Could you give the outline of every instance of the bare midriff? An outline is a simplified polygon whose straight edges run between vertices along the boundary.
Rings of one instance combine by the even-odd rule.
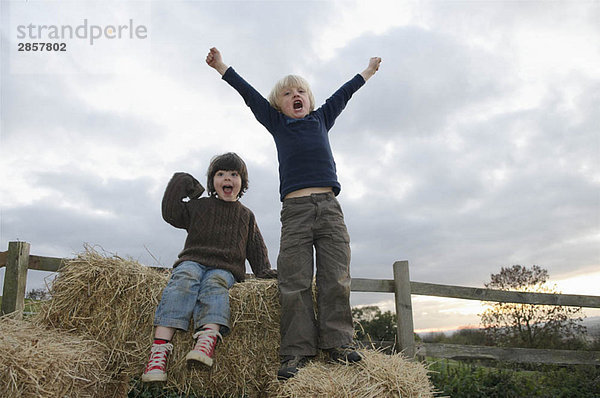
[[[307,188],[303,188],[289,193],[283,198],[286,199],[295,198],[300,197],[309,196],[312,194],[322,193],[333,192],[333,191],[332,187],[309,187]]]

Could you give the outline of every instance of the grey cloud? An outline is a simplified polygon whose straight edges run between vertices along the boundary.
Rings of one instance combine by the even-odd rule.
[[[396,28],[383,35],[364,35],[341,50],[334,64],[326,64],[318,84],[335,81],[340,85],[351,77],[353,73],[362,72],[371,56],[381,56],[383,60],[380,70],[354,97],[334,128],[350,135],[370,133],[382,136],[410,135],[415,136],[434,136],[456,112],[462,110],[465,106],[489,99],[503,92],[506,84],[504,74],[507,67],[505,60],[483,51],[468,47],[452,38],[438,33],[416,28]],[[332,93],[322,93],[326,96]]]
[[[47,142],[72,141],[82,140],[104,144],[110,141],[110,145],[131,147],[145,140],[157,139],[164,129],[146,119],[125,113],[117,113],[92,109],[81,100],[85,97],[85,87],[77,87],[77,80],[69,75],[12,75],[8,81],[3,83],[2,97],[3,101],[3,139],[11,140],[33,139]]]
[[[152,45],[162,54],[168,54],[166,63],[165,58],[157,57],[157,67],[179,71],[201,85],[203,75],[216,73],[205,64],[205,58],[209,48],[215,46],[221,50],[225,62],[234,67],[261,92],[266,95],[276,80],[288,73],[298,73],[298,69],[313,64],[312,49],[311,45],[314,37],[318,37],[323,24],[327,23],[336,5],[328,2],[315,2],[308,5],[303,2],[275,2],[263,3],[239,1],[220,2],[218,7],[209,2],[180,3],[175,7],[168,3],[152,3]]]
[[[411,273],[417,280],[479,286],[501,267],[515,263],[543,265],[554,275],[564,274],[574,269],[586,269],[591,258],[598,258],[598,251],[583,243],[597,233],[599,200],[597,176],[598,168],[597,133],[598,117],[592,104],[597,103],[598,82],[578,76],[570,81],[582,90],[570,103],[569,96],[559,85],[535,108],[504,112],[486,119],[462,121],[453,133],[458,143],[449,145],[447,131],[433,131],[431,136],[402,130],[394,136],[347,121],[347,132],[338,124],[332,134],[333,149],[355,165],[364,165],[365,172],[357,176],[369,190],[360,201],[347,200],[344,206],[354,248],[353,275],[390,277],[392,261],[403,259],[411,261]],[[459,99],[436,116],[440,121],[482,98],[475,96],[466,101]],[[395,195],[393,186],[403,179],[411,183],[402,195]],[[360,106],[346,111],[364,119],[370,117]],[[508,93],[500,84],[494,95],[504,96]],[[385,156],[385,144],[393,145],[392,156]],[[388,119],[395,120],[396,114],[389,114]],[[371,81],[362,90],[368,92]]]
[[[38,172],[32,182],[37,186],[53,190],[61,196],[63,200],[75,202],[92,211],[107,211],[115,215],[126,214],[147,213],[151,211],[149,204],[153,202],[152,210],[161,209],[156,203],[157,199],[156,193],[149,192],[149,188],[153,185],[153,180],[147,177],[139,179],[113,178],[105,180],[97,176],[70,171],[58,173],[50,172]]]

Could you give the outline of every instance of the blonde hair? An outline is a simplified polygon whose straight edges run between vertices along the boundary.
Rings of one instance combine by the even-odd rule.
[[[305,79],[297,75],[288,75],[278,81],[273,88],[268,96],[268,100],[272,107],[273,107],[279,111],[282,111],[277,100],[279,95],[284,89],[289,88],[300,88],[305,90],[309,97],[310,103],[309,112],[313,112],[315,105],[315,100],[309,84]]]

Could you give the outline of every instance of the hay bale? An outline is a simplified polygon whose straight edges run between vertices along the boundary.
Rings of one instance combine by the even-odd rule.
[[[230,291],[231,319],[231,332],[217,345],[214,365],[209,369],[203,366],[186,367],[185,356],[194,344],[191,331],[187,333],[176,333],[174,341],[175,348],[171,357],[167,385],[186,395],[193,392],[213,396],[229,397],[234,396],[246,396],[253,397],[264,396],[264,392],[277,382],[275,377],[279,364],[279,309],[277,285],[275,280],[264,280],[250,279],[243,283],[235,284]]]
[[[111,372],[106,371],[108,352],[105,347],[93,340],[74,336],[68,333],[55,330],[49,330],[26,321],[15,320],[8,316],[0,318],[0,388],[3,397],[75,397],[117,397],[126,396],[128,384],[112,379]]]
[[[317,397],[340,398],[352,397],[359,398],[397,397],[408,398],[425,398],[434,396],[434,389],[427,375],[427,371],[423,365],[417,362],[407,360],[399,354],[389,355],[373,350],[360,350],[364,356],[363,361],[350,365],[344,365],[313,361],[299,371],[297,375],[279,386],[280,390],[272,395],[281,398]]]
[[[110,350],[109,363],[113,373],[138,378],[142,373],[148,357],[152,341],[154,313],[170,274],[166,271],[143,266],[133,260],[103,255],[88,247],[85,252],[67,262],[49,289],[52,297],[40,310],[35,321],[55,328],[71,330],[99,341]],[[173,340],[174,349],[169,361],[166,388],[183,394],[196,393],[221,396],[237,395],[260,396],[272,383],[276,383],[275,376],[279,363],[278,355],[279,339],[279,304],[276,280],[251,280],[234,285],[230,291],[232,332],[217,346],[214,365],[209,371],[203,367],[188,369],[184,357],[194,344],[191,330],[185,333],[177,332]]]
[[[120,368],[127,374],[132,376],[136,375],[142,358],[148,354],[151,341],[153,316],[162,291],[169,277],[169,272],[145,267],[135,261],[114,256],[104,256],[87,246],[86,251],[75,258],[67,261],[50,287],[51,300],[44,302],[34,321],[48,326],[65,330],[72,330],[101,342],[110,349],[110,363],[113,368]]]
[[[279,366],[279,328],[280,310],[276,280],[250,280],[233,286],[230,292],[232,332],[217,346],[213,368],[187,367],[185,356],[194,344],[191,331],[176,333],[173,341],[174,349],[168,363],[168,379],[163,389],[185,395],[264,397],[338,396],[377,397],[393,396],[412,397],[431,397],[426,369],[420,364],[403,360],[400,356],[388,357],[381,353],[365,352],[365,360],[353,366],[343,366],[316,361],[301,371],[297,377],[283,383],[276,381],[276,373]],[[170,273],[141,265],[135,261],[114,256],[104,256],[87,247],[86,251],[67,263],[53,283],[51,290],[52,299],[43,306],[38,315],[36,321],[52,327],[71,330],[99,341],[109,350],[109,368],[115,377],[122,375],[140,378],[147,360],[153,336],[153,321],[154,313]]]

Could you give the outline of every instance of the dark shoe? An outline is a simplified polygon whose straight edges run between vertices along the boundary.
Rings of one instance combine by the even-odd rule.
[[[340,347],[334,348],[327,350],[329,354],[331,361],[336,362],[345,362],[352,363],[360,361],[362,359],[362,355],[356,351],[355,347],[348,345],[343,345]]]
[[[309,358],[305,356],[283,356],[281,360],[281,365],[279,370],[277,376],[279,380],[286,380],[296,375],[299,369],[305,366]]]

